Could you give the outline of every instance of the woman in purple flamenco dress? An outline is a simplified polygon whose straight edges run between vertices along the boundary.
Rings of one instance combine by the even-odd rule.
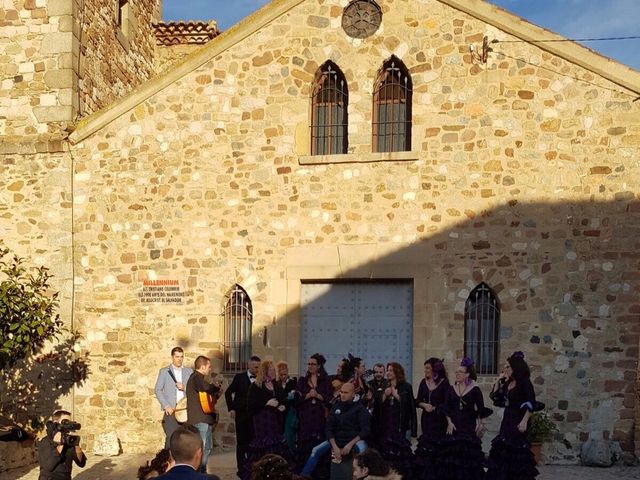
[[[390,384],[383,393],[382,397],[380,417],[381,438],[377,441],[381,454],[391,467],[405,478],[411,478],[411,471],[413,464],[413,454],[411,448],[410,438],[416,436],[417,426],[417,419],[412,386],[406,380],[403,367],[398,362],[389,362],[387,366],[387,378]]]
[[[296,390],[296,406],[299,421],[298,426],[296,462],[300,468],[305,464],[313,448],[326,440],[325,424],[327,412],[327,407],[332,397],[332,390],[329,377],[324,367],[326,361],[323,355],[317,353],[309,357],[306,374],[298,379]],[[316,476],[322,477],[324,470],[328,477],[328,469],[318,465]]]
[[[443,361],[433,357],[424,362],[425,377],[420,383],[415,403],[417,408],[421,409],[421,425],[422,433],[418,439],[414,463],[414,478],[418,480],[436,480],[436,465],[447,429],[447,420],[446,415],[442,408],[445,402],[446,394],[450,387]]]
[[[492,410],[485,407],[482,391],[475,383],[477,377],[473,361],[469,358],[464,358],[455,373],[455,383],[448,388],[442,408],[447,418],[447,427],[446,436],[442,444],[442,450],[436,466],[436,478],[443,480],[485,480],[484,463],[485,458],[478,433],[482,428],[482,420],[492,414]]]
[[[496,406],[504,408],[504,414],[499,433],[492,441],[488,464],[488,477],[492,480],[534,480],[539,473],[535,466],[535,462],[527,436],[529,428],[529,420],[533,412],[542,409],[544,405],[536,401],[533,386],[530,380],[530,371],[522,352],[515,352],[508,359],[502,374],[494,386],[491,396]]]
[[[251,465],[267,454],[277,454],[286,458],[290,457],[284,434],[284,412],[286,408],[286,395],[276,380],[276,370],[272,361],[267,360],[261,362],[255,381],[249,388],[247,399],[248,412],[252,419],[254,430],[254,436],[248,448],[249,458],[241,474],[242,480],[248,480],[251,475]]]

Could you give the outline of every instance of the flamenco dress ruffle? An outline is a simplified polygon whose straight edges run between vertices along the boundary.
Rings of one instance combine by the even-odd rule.
[[[382,424],[382,436],[377,443],[380,453],[393,469],[405,478],[411,478],[412,469],[414,458],[410,442],[399,429],[400,421],[400,410],[392,405],[385,404],[383,407]]]
[[[249,480],[251,476],[251,466],[257,461],[267,454],[276,454],[281,456],[291,464],[292,460],[290,452],[285,438],[283,434],[283,414],[274,408],[267,407],[262,410],[253,418],[254,432],[254,438],[251,442],[248,448],[249,458],[241,472],[240,476],[242,480]]]
[[[518,443],[509,442],[504,436],[500,435],[493,440],[488,460],[488,471],[487,478],[493,480],[534,480],[539,473],[535,465],[535,460],[528,441],[523,440]]]
[[[416,480],[438,480],[437,473],[437,466],[443,447],[442,441],[438,441],[427,438],[423,435],[418,440],[417,448],[414,453],[414,457],[413,478]]]
[[[442,443],[442,447],[438,458],[435,463],[435,474],[434,478],[441,480],[486,480],[484,468],[485,458],[482,448],[481,442],[477,437],[471,436],[447,436]]]

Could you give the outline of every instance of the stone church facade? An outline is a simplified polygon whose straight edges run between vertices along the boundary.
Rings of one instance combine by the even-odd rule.
[[[618,441],[626,451],[639,450],[638,374],[640,265],[640,74],[571,42],[545,42],[561,38],[482,1],[430,0],[346,1],[277,0],[168,67],[159,66],[150,23],[159,17],[160,7],[132,0],[127,18],[138,27],[111,78],[96,59],[79,74],[80,53],[102,55],[99,41],[92,47],[69,0],[71,23],[57,56],[27,33],[22,44],[25,60],[4,76],[0,107],[11,113],[19,102],[23,116],[2,118],[1,223],[6,244],[55,271],[65,321],[83,335],[77,346],[91,358],[90,376],[66,401],[87,428],[83,435],[90,447],[99,433],[115,430],[125,451],[149,451],[161,445],[160,411],[153,395],[154,378],[175,344],[183,345],[190,361],[201,353],[212,357],[217,371],[230,370],[239,353],[231,343],[229,303],[239,291],[250,301],[247,342],[262,357],[288,361],[294,374],[299,372],[314,331],[310,326],[314,306],[324,308],[332,285],[349,284],[373,305],[370,285],[401,283],[409,288],[411,370],[417,383],[425,357],[442,356],[450,370],[469,347],[470,298],[485,290],[494,301],[493,371],[514,349],[526,352],[539,398],[547,404],[560,429],[547,453],[552,461],[572,461],[588,436]],[[403,145],[380,143],[380,79],[397,66],[410,90],[401,103],[410,110],[410,128],[402,127]],[[21,9],[4,23],[48,18],[39,35],[67,24],[49,1],[20,0]],[[333,144],[322,144],[315,129],[328,104],[347,122],[330,130]],[[330,66],[340,80],[340,100],[315,99]],[[216,434],[220,443],[233,442],[232,427],[224,414]],[[62,69],[75,80],[61,88],[47,82]],[[360,333],[368,330],[367,315],[386,321],[383,313],[363,313]],[[15,46],[2,46],[4,56],[16,56]],[[495,376],[490,371],[480,379],[486,386]],[[357,3],[365,10],[346,15]]]

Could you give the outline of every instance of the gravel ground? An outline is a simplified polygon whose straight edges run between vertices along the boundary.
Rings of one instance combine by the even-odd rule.
[[[146,460],[152,458],[154,454],[124,454],[117,457],[102,457],[90,456],[84,469],[74,468],[73,480],[135,480],[138,466],[146,462]],[[640,467],[625,467],[595,468],[575,466],[563,466],[547,465],[538,467],[541,473],[537,480],[640,480]],[[217,474],[223,480],[236,480],[235,471],[235,456],[233,452],[215,453],[211,456],[208,467],[208,472]],[[0,473],[0,480],[38,480],[38,467],[31,467]]]

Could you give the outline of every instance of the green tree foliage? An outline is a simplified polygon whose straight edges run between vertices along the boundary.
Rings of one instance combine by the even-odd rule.
[[[49,281],[52,276],[45,267],[27,269],[24,265],[24,259],[10,254],[9,249],[0,247],[0,370],[13,366],[17,361],[36,353],[43,347],[45,342],[56,337],[62,331],[62,322],[56,312],[59,306],[58,293],[51,293]]]

